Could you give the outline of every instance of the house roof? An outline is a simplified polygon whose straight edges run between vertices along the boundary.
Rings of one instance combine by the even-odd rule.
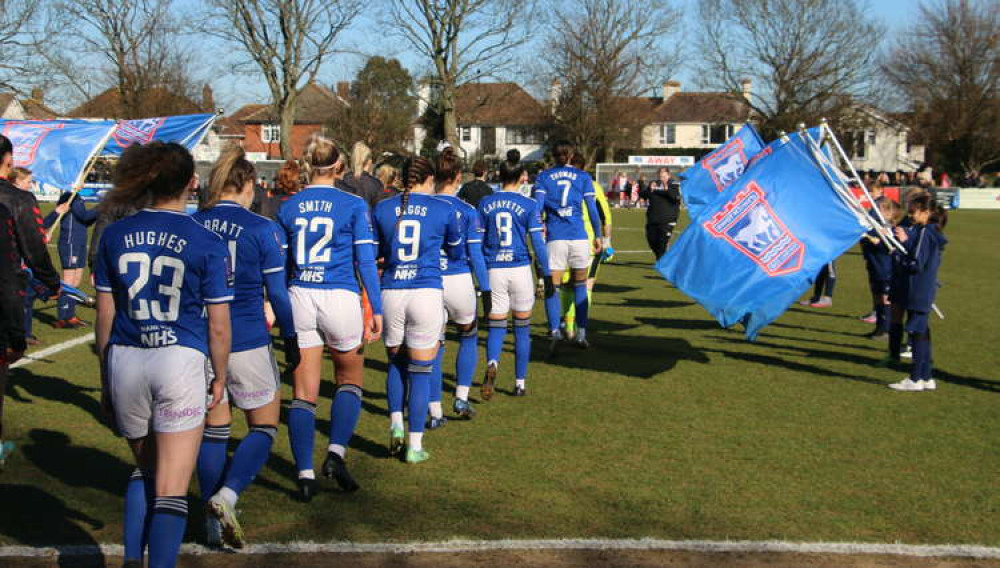
[[[12,93],[0,93],[0,112],[5,112],[15,98]]]
[[[335,108],[346,103],[329,89],[321,85],[310,83],[303,88],[299,95],[296,107],[295,124],[324,124],[333,117]],[[274,123],[280,120],[272,105],[247,105],[235,113],[232,117],[244,123],[256,124],[261,123]],[[239,114],[243,111],[247,111],[243,114]]]
[[[48,120],[57,118],[60,115],[42,102],[29,98],[20,101],[25,113],[26,118],[30,120]]]
[[[165,88],[157,87],[150,90],[144,94],[138,115],[142,117],[149,116],[161,116],[171,114],[189,114],[207,112],[200,105],[186,96],[174,93]],[[83,118],[135,118],[124,116],[119,94],[115,88],[109,88],[69,112],[67,116]]]
[[[620,101],[623,110],[641,113],[645,123],[734,123],[746,121],[750,112],[750,106],[742,99],[723,92],[678,92],[669,97],[666,101],[658,97],[623,97]]]
[[[456,115],[458,124],[464,126],[537,126],[546,122],[547,114],[543,106],[516,83],[470,83],[459,87],[456,96]]]

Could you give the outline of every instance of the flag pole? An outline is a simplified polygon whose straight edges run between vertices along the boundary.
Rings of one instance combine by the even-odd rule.
[[[105,136],[101,138],[100,142],[90,153],[84,167],[81,170],[73,184],[71,196],[65,203],[70,205],[82,188],[86,178],[96,163],[96,160],[100,157],[100,153],[106,146],[119,124],[117,120],[109,129]],[[66,213],[63,213],[58,215],[52,225],[45,233],[47,242],[51,240],[56,228],[61,222]]]

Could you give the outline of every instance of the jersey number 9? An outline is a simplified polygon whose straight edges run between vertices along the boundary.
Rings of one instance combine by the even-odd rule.
[[[397,239],[398,243],[403,246],[397,248],[397,255],[400,262],[411,262],[416,260],[419,256],[419,250],[421,227],[420,222],[413,220],[404,220],[399,223]]]
[[[147,320],[151,317],[162,322],[175,322],[179,315],[181,288],[184,278],[185,267],[182,259],[166,256],[158,256],[151,261],[149,254],[140,252],[124,253],[119,258],[119,273],[124,276],[128,274],[130,265],[138,265],[138,273],[135,280],[128,288],[129,305],[128,310],[130,317],[135,320]],[[157,293],[167,298],[167,308],[164,312],[160,299],[141,298],[144,294],[151,275],[158,277],[163,276],[164,269],[171,269],[171,276],[169,284],[160,283],[157,288]]]

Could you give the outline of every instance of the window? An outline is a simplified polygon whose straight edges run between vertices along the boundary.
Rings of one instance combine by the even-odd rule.
[[[659,145],[672,145],[676,143],[676,125],[672,124],[661,124],[659,128]]]
[[[261,140],[265,143],[276,143],[280,142],[280,125],[276,124],[263,124],[261,132]]]
[[[472,137],[471,136],[471,127],[460,127],[461,139],[462,142],[470,142]]]
[[[866,139],[868,138],[865,131],[854,131],[848,133],[847,140],[850,142],[852,158],[859,159],[866,159]],[[870,140],[874,141],[874,135],[872,135]]]
[[[730,124],[722,124],[712,125],[702,124],[702,144],[713,144],[718,145],[723,143],[733,136],[733,126]]]
[[[542,135],[536,130],[529,127],[508,127],[506,130],[506,145],[533,145],[542,143]]]

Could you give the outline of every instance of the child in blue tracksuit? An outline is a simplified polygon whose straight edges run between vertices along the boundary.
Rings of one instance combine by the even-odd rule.
[[[910,376],[899,382],[889,385],[892,389],[902,391],[920,391],[936,389],[936,383],[932,376],[931,340],[929,326],[929,319],[938,286],[937,276],[941,261],[942,253],[947,241],[942,231],[947,222],[947,213],[930,194],[921,194],[910,200],[908,210],[912,223],[908,228],[896,227],[896,237],[905,247],[906,253],[894,252],[892,256],[892,274],[890,297],[894,313],[894,323],[890,326],[889,349],[889,358],[898,362],[904,328],[901,315],[905,309],[906,320],[905,331],[909,333],[912,346],[913,358]]]
[[[875,328],[867,337],[874,339],[884,339],[888,337],[890,314],[891,306],[889,300],[889,292],[892,273],[891,249],[887,245],[874,230],[861,239],[862,254],[865,261],[872,298]],[[899,211],[899,205],[885,197],[875,198],[875,206],[879,208],[881,215],[890,225],[894,225]]]
[[[60,223],[60,233],[58,243],[58,250],[63,271],[63,281],[75,287],[80,285],[84,268],[87,260],[88,228],[97,221],[98,208],[87,209],[79,197],[73,198],[71,193],[67,192],[60,197],[59,204],[69,203],[69,210],[63,217]],[[58,328],[74,328],[83,327],[87,324],[79,319],[75,314],[76,301],[63,291],[58,299],[57,320],[54,325]],[[54,222],[58,212],[53,210],[46,219],[46,227]]]

